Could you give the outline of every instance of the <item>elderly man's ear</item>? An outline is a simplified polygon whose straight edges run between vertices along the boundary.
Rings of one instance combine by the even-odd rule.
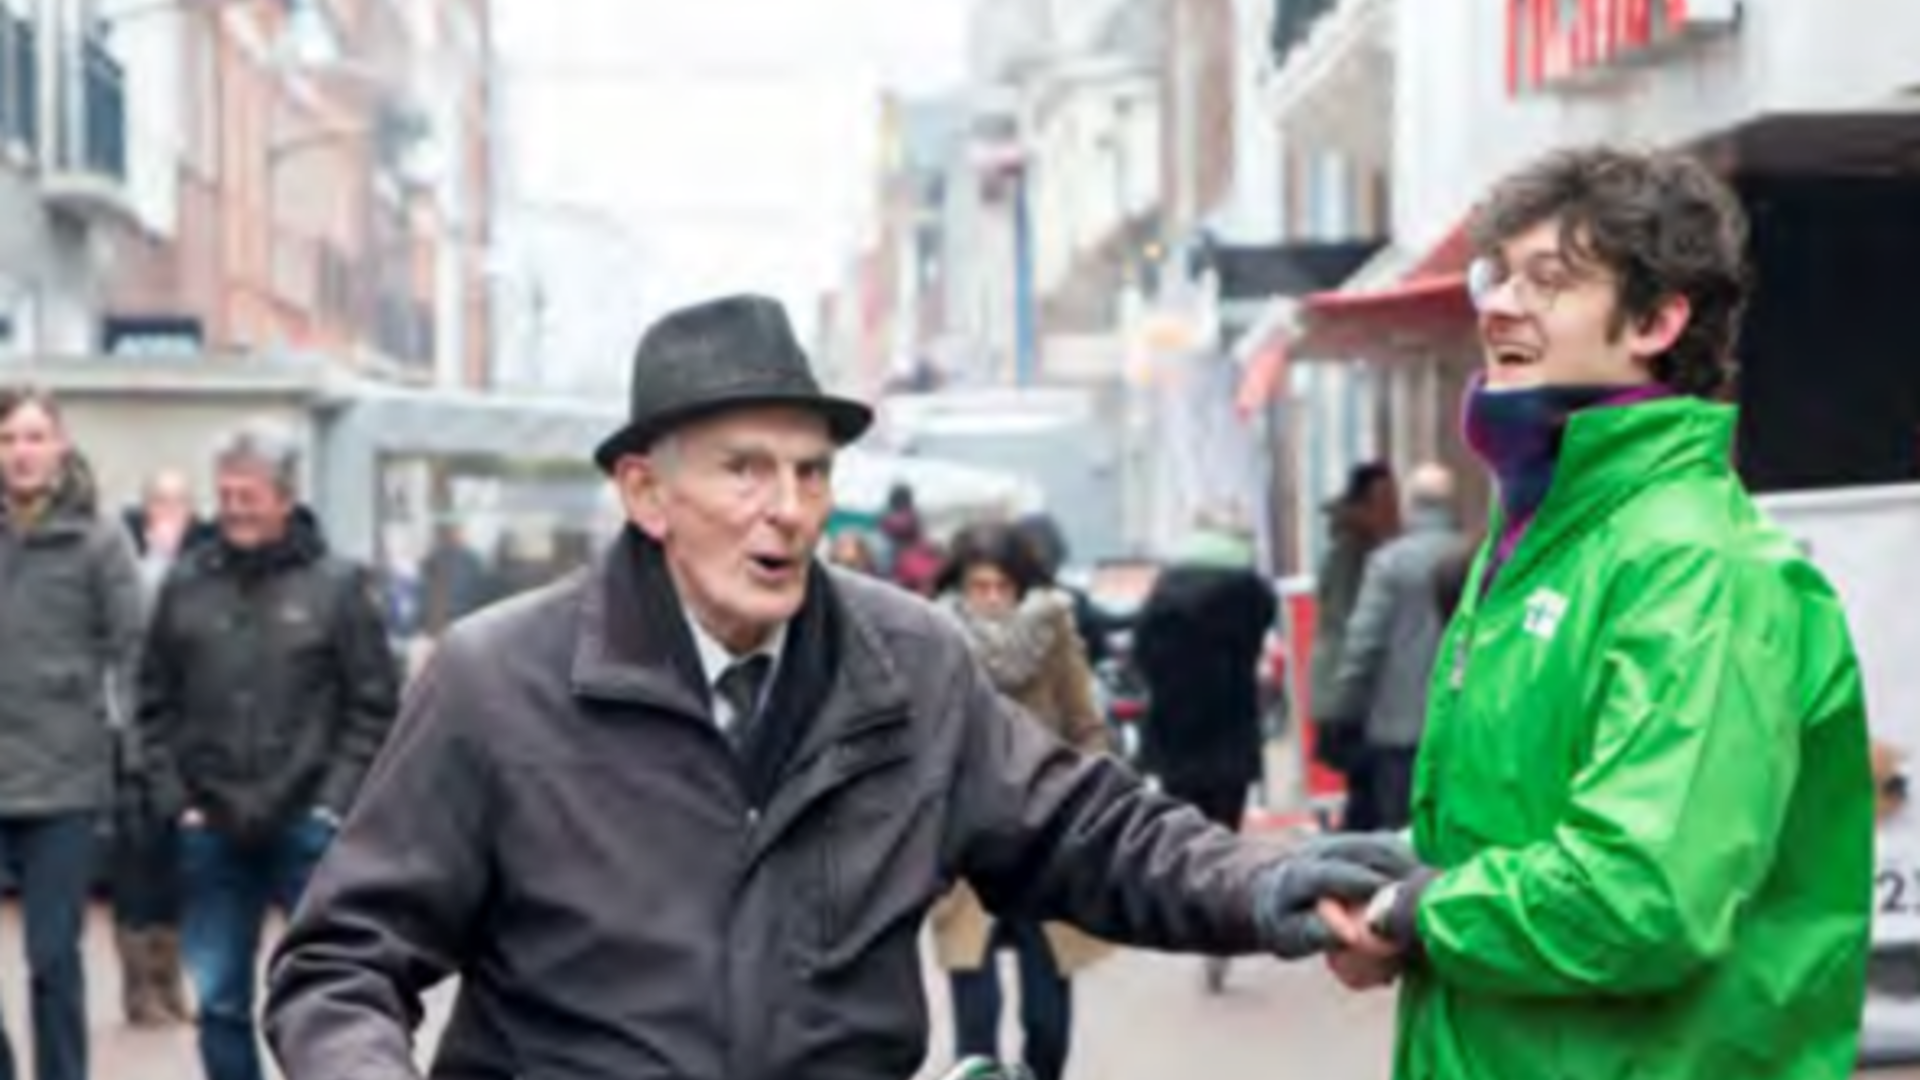
[[[666,496],[657,465],[651,458],[640,455],[629,455],[622,458],[616,466],[615,479],[628,519],[655,541],[663,541],[667,536]]]

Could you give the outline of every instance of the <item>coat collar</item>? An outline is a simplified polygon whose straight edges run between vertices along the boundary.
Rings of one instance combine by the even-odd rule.
[[[1673,397],[1622,405],[1585,409],[1569,418],[1553,482],[1509,565],[1499,571],[1501,578],[1515,576],[1569,539],[1598,526],[1636,495],[1669,482],[1695,477],[1731,474],[1736,409],[1690,397]],[[1492,534],[1497,537],[1506,525],[1496,504]]]
[[[569,673],[573,692],[582,697],[635,703],[705,720],[710,715],[707,685],[690,626],[667,571],[660,546],[631,525],[607,547],[589,570],[579,610],[579,631]],[[839,576],[816,564],[811,568],[806,603],[789,628],[776,694],[788,673],[800,679],[824,680],[810,707],[799,702],[802,711],[817,712],[823,723],[809,724],[795,762],[863,718],[906,709],[905,683],[874,630],[854,605],[846,604]]]
[[[696,718],[707,715],[705,684],[695,642],[657,545],[630,525],[601,553],[589,571],[579,613],[579,629],[569,677],[574,693],[584,697],[641,704]]]

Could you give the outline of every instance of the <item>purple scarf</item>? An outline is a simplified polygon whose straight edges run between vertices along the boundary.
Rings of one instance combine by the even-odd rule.
[[[1466,443],[1494,474],[1504,514],[1504,530],[1485,579],[1489,585],[1496,571],[1506,563],[1550,488],[1566,423],[1573,413],[1592,407],[1627,405],[1671,396],[1672,391],[1663,386],[1546,386],[1514,390],[1489,390],[1482,379],[1475,379],[1464,400],[1462,426]]]

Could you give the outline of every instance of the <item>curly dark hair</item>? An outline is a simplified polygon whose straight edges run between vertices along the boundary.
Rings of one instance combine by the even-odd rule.
[[[982,565],[997,568],[1012,581],[1018,594],[1023,597],[1033,589],[1050,586],[1051,578],[1040,555],[1027,535],[1015,526],[999,522],[985,522],[967,525],[957,532],[949,545],[947,559],[936,579],[936,594],[957,590],[969,568]]]
[[[1616,276],[1621,286],[1613,334],[1652,317],[1666,297],[1684,296],[1691,305],[1691,318],[1670,350],[1652,360],[1654,378],[1678,392],[1704,397],[1718,396],[1729,387],[1740,322],[1750,286],[1746,262],[1747,219],[1736,196],[1704,163],[1679,153],[1633,151],[1604,146],[1563,150],[1550,154],[1501,181],[1475,213],[1468,234],[1474,249],[1488,255],[1505,242],[1545,221],[1559,222],[1562,249],[1572,261],[1599,265]]]

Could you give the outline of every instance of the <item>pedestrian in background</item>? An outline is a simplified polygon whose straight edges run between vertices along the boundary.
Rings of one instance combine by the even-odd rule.
[[[1135,661],[1148,692],[1142,756],[1146,770],[1159,780],[1164,793],[1194,806],[1211,821],[1234,832],[1241,829],[1252,790],[1264,774],[1264,732],[1261,713],[1260,667],[1267,636],[1277,616],[1277,597],[1265,578],[1253,567],[1254,552],[1244,537],[1203,516],[1183,543],[1172,563],[1159,574],[1137,617],[1133,646]],[[1228,970],[1225,961],[1210,959],[1203,967],[1208,990],[1223,990]]]
[[[34,1074],[40,1080],[85,1080],[88,1073],[86,990],[81,945],[96,853],[96,827],[111,798],[113,726],[137,660],[141,626],[140,580],[132,549],[120,523],[99,513],[91,471],[70,440],[59,407],[51,396],[31,389],[0,392],[0,660],[0,865],[20,896],[31,990]],[[16,1076],[12,1044],[0,1030],[0,1080]]]
[[[1113,621],[1084,589],[1071,586],[1060,580],[1072,553],[1060,523],[1050,514],[1036,513],[1021,517],[1014,526],[1039,558],[1042,573],[1071,603],[1074,623],[1084,647],[1088,666],[1096,668],[1112,656],[1109,638],[1113,631]]]
[[[1085,754],[1105,754],[1109,749],[1108,730],[1091,697],[1092,677],[1073,619],[1070,599],[1054,587],[1036,550],[1013,526],[989,523],[966,526],[954,539],[937,588],[943,606],[956,617],[998,691],[1014,701],[1064,743]],[[1107,947],[1071,926],[1025,918],[995,919],[988,914],[971,888],[961,883],[934,911],[931,919],[939,959],[949,974],[955,1012],[956,1057],[998,1057],[1002,999],[996,956],[1004,949],[1015,956],[1019,977],[1024,1061],[1037,1080],[1062,1080],[1069,1054],[1073,1019],[1072,977],[1107,952]]]
[[[1367,561],[1357,602],[1347,625],[1333,697],[1315,708],[1324,727],[1357,731],[1370,775],[1362,794],[1373,799],[1372,807],[1359,807],[1350,793],[1349,819],[1375,829],[1399,830],[1409,822],[1414,761],[1426,720],[1428,689],[1444,623],[1435,605],[1435,568],[1460,545],[1453,475],[1443,467],[1429,462],[1414,469],[1407,478],[1406,531],[1376,549]]]
[[[1400,533],[1400,507],[1397,481],[1385,463],[1371,462],[1355,466],[1340,497],[1328,506],[1329,545],[1315,577],[1315,632],[1309,660],[1309,707],[1316,724],[1315,757],[1345,777],[1346,798],[1341,827],[1349,831],[1365,832],[1374,830],[1373,812],[1379,801],[1374,793],[1374,770],[1361,725],[1340,723],[1346,718],[1336,715],[1326,724],[1322,706],[1338,702],[1338,680],[1345,653],[1345,636],[1363,583],[1366,564],[1374,550]]]
[[[835,534],[829,542],[828,563],[868,576],[880,576],[881,571],[873,545],[865,533],[857,529],[847,528]]]
[[[117,742],[113,847],[109,877],[115,922],[115,944],[121,961],[123,1013],[130,1024],[143,1027],[185,1022],[191,1018],[181,964],[179,930],[180,914],[176,830],[170,816],[156,809],[145,772],[137,722],[124,723]],[[143,487],[141,503],[126,513],[125,522],[139,561],[144,613],[150,615],[167,575],[184,554],[218,536],[211,524],[198,515],[191,484],[184,472],[168,468],[152,475]]]
[[[888,545],[888,576],[895,584],[917,595],[930,598],[936,591],[938,576],[944,564],[944,556],[938,544],[927,534],[923,516],[918,508],[912,487],[899,483],[890,489],[885,513],[880,521],[880,530]]]
[[[297,500],[298,447],[280,432],[250,427],[227,436],[216,453],[219,540],[188,553],[162,587],[142,663],[140,715],[147,770],[157,806],[177,823],[184,908],[184,948],[198,1004],[199,1048],[207,1080],[262,1080],[253,1010],[260,935],[270,905],[291,914],[355,795],[397,711],[398,674],[369,576],[359,566],[330,554],[317,522]]]

